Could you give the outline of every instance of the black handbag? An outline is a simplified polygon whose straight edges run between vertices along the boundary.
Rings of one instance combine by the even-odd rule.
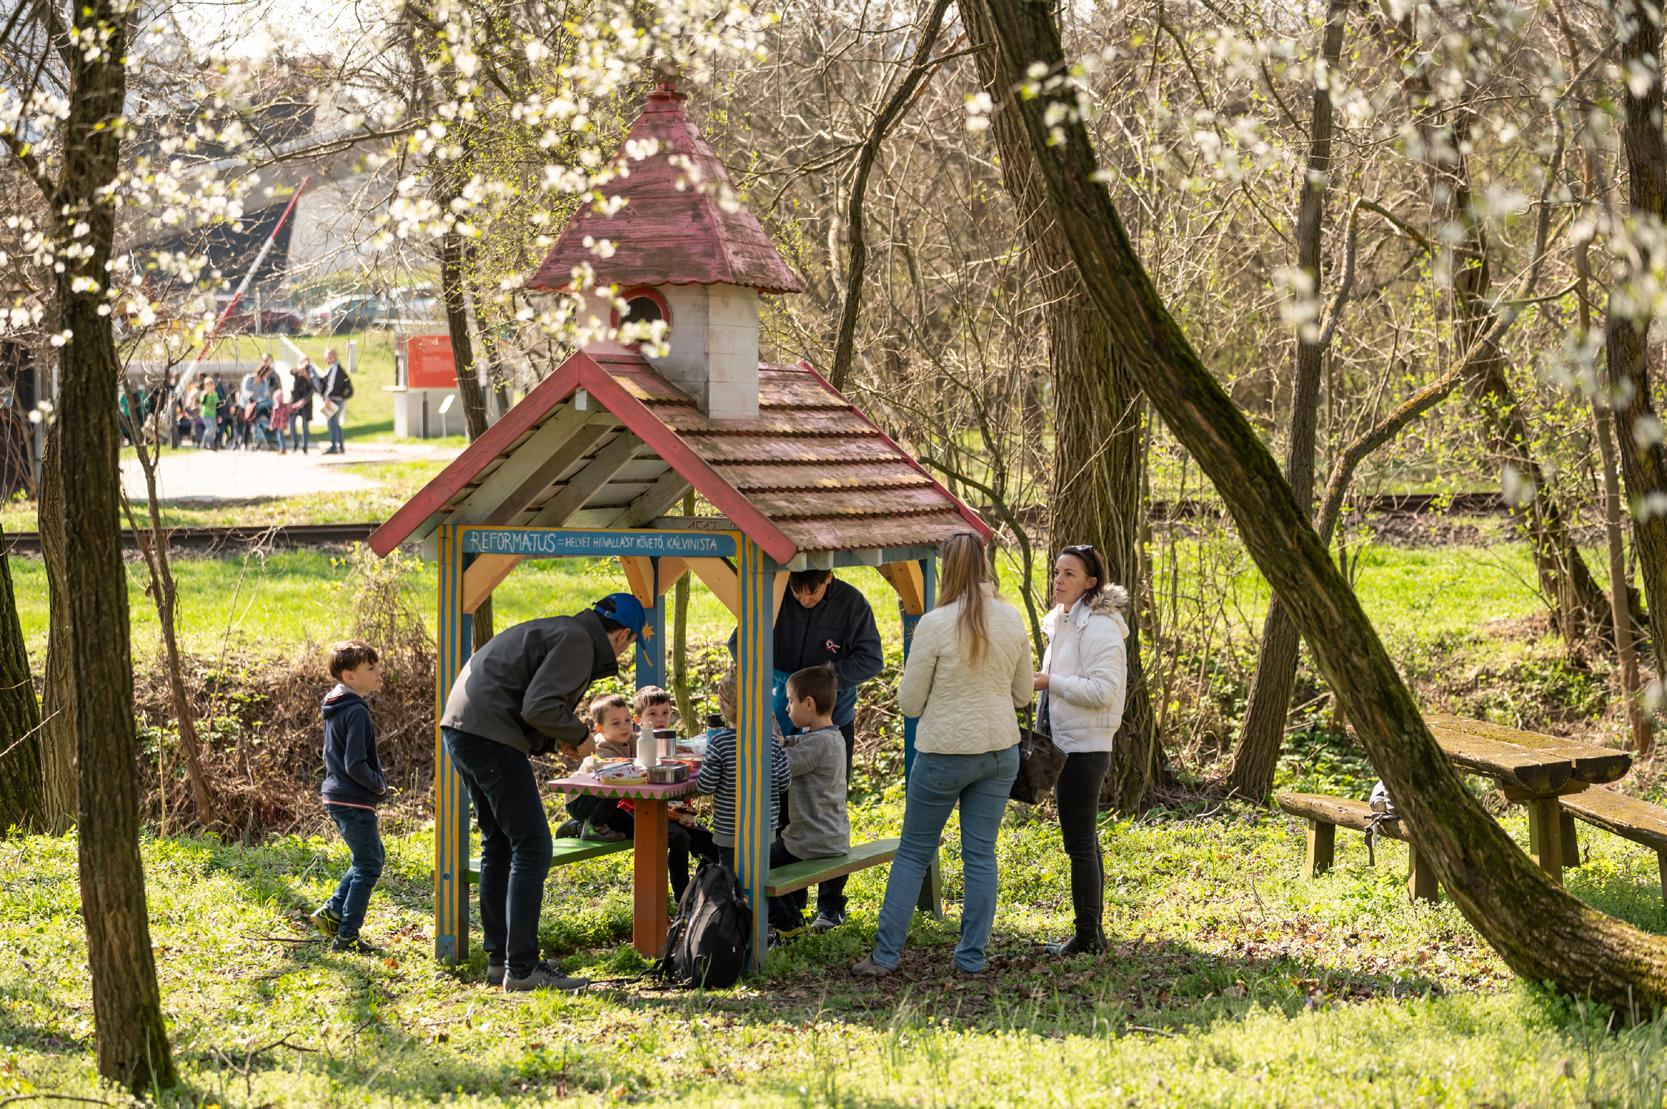
[[[1027,719],[1020,722],[1019,765],[1018,772],[1010,789],[1010,799],[1029,804],[1036,804],[1050,794],[1064,766],[1067,755],[1055,746],[1048,730],[1047,692],[1044,690],[1039,718],[1034,725]]]

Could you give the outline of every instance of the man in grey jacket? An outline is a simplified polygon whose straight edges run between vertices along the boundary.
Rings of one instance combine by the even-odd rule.
[[[467,661],[452,686],[441,721],[444,745],[472,800],[483,841],[478,884],[490,984],[515,992],[543,988],[577,989],[587,983],[568,977],[538,958],[537,924],[552,853],[552,837],[529,756],[545,754],[558,747],[569,756],[581,755],[589,731],[577,715],[591,682],[618,673],[618,658],[638,640],[647,617],[642,604],[629,594],[615,593],[576,615],[532,620],[501,631]]]

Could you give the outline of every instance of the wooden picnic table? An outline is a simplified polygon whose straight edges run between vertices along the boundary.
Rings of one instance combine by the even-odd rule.
[[[633,944],[645,957],[658,958],[664,954],[669,923],[667,890],[668,828],[668,807],[670,802],[694,795],[697,791],[693,773],[686,782],[668,785],[642,784],[626,785],[603,783],[591,774],[576,773],[568,777],[551,781],[551,787],[563,793],[580,794],[633,802],[634,850],[633,875]]]
[[[1555,881],[1561,881],[1564,866],[1579,863],[1573,832],[1573,816],[1561,806],[1559,798],[1618,780],[1630,770],[1632,758],[1626,752],[1582,744],[1546,734],[1524,731],[1444,714],[1425,714],[1425,721],[1444,752],[1459,767],[1495,780],[1509,799],[1528,807],[1531,857]]]

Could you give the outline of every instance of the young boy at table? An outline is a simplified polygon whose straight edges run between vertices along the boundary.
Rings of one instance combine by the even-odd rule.
[[[850,833],[847,809],[847,786],[843,735],[832,719],[838,693],[838,680],[832,667],[827,664],[795,671],[786,683],[789,716],[798,733],[784,740],[791,781],[787,823],[771,848],[770,863],[772,868],[811,859],[843,855],[850,849]],[[770,899],[771,922],[784,937],[803,930],[808,890],[800,890]]]
[[[733,869],[737,824],[737,773],[737,704],[736,675],[732,670],[720,681],[717,691],[720,714],[726,726],[709,740],[697,780],[697,790],[713,797],[713,824],[711,834],[719,861]],[[787,755],[778,737],[773,733],[770,740],[770,826],[768,833],[772,839],[780,823],[782,795],[786,793],[790,783]]]
[[[619,694],[605,694],[592,698],[583,714],[591,727],[594,753],[599,758],[632,758],[635,752],[631,705]],[[632,825],[628,810],[621,810],[617,800],[586,795],[573,795],[568,798],[566,808],[571,819],[563,824],[558,833],[596,841],[615,842],[629,837]]]
[[[646,686],[636,690],[633,705],[638,723],[648,730],[673,728],[673,703],[671,695],[667,690],[657,686]]]

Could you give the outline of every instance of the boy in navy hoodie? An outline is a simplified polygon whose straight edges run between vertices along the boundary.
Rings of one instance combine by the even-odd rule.
[[[314,925],[332,941],[331,950],[376,955],[382,952],[359,937],[370,895],[378,881],[384,865],[384,848],[378,831],[377,806],[387,793],[387,783],[377,756],[375,728],[364,697],[380,689],[382,682],[378,653],[368,644],[357,640],[340,643],[332,651],[329,670],[338,683],[322,701],[324,778],[322,789],[323,803],[351,852],[351,864],[333,896],[311,916]]]

